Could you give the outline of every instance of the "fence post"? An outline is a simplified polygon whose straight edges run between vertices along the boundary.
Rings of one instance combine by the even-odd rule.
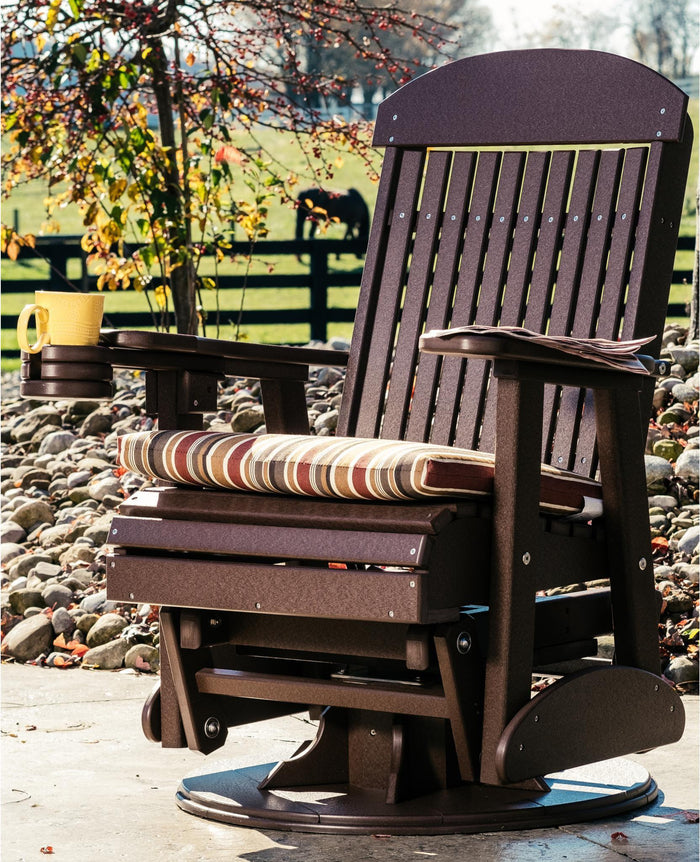
[[[323,247],[323,241],[311,240],[310,265],[310,332],[311,340],[325,342],[327,338],[327,298],[328,266],[327,253]]]

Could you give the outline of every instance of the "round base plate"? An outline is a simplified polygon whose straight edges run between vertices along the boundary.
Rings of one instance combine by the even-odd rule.
[[[274,765],[269,764],[190,777],[182,781],[176,796],[178,806],[191,814],[239,826],[288,831],[367,834],[378,832],[394,835],[468,833],[548,827],[620,815],[653,802],[657,795],[657,786],[644,768],[628,760],[614,759],[546,776],[549,792],[477,785],[464,785],[391,805],[385,804],[383,792],[343,785],[263,790],[257,787]]]

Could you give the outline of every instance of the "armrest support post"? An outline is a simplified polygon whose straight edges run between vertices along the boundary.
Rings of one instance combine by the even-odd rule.
[[[495,754],[502,732],[515,713],[529,700],[534,646],[535,596],[536,572],[545,565],[540,549],[538,524],[543,400],[543,384],[538,381],[505,377],[498,380],[497,415],[502,418],[497,427],[494,482],[492,554],[488,659],[486,669],[483,736],[480,780],[485,783],[500,784],[495,762]]]

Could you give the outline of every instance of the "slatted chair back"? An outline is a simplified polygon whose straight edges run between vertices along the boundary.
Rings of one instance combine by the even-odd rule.
[[[471,324],[524,326],[537,332],[614,339],[659,334],[663,326],[676,244],[687,156],[693,135],[684,94],[652,70],[620,57],[604,53],[540,49],[469,58],[434,71],[399,90],[380,106],[373,143],[386,151],[366,261],[338,433],[449,444],[493,452],[495,438],[493,382],[485,362],[418,353],[418,338],[424,330]],[[543,460],[583,474],[595,474],[595,423],[590,392],[549,387],[543,430]],[[659,351],[659,338],[648,352]]]

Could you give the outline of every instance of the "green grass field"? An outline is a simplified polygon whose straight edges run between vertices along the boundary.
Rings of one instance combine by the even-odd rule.
[[[41,233],[41,226],[46,218],[45,199],[48,187],[35,182],[17,189],[2,204],[0,218],[4,224],[16,224],[20,233]],[[358,156],[344,152],[342,167],[336,168],[333,180],[328,185],[338,189],[354,187],[361,191],[372,211],[377,187],[367,174],[366,166]],[[303,308],[309,304],[308,291],[301,289],[249,290],[245,298],[245,309],[276,308]],[[249,326],[242,333],[244,337],[257,341],[299,343],[309,339],[308,325]],[[304,157],[292,139],[267,131],[258,137],[264,146],[273,149],[286,171],[294,171],[303,176]],[[235,322],[241,301],[240,292],[226,290],[219,293],[218,306],[225,311],[221,315],[222,325],[218,334],[211,323],[206,334],[230,339],[235,334]],[[281,203],[271,203],[268,220],[270,239],[282,240],[294,238],[295,211]],[[681,235],[695,236],[695,191],[698,181],[698,141],[696,137],[681,227]],[[49,265],[41,260],[16,262],[2,260],[2,279],[47,278]],[[119,311],[148,311],[144,296],[131,290],[106,293],[105,315]],[[295,273],[306,269],[309,265],[288,255],[277,259],[256,260],[250,272],[265,272],[271,264],[276,272]],[[80,235],[83,230],[79,209],[75,205],[66,207],[55,215],[62,235]],[[29,294],[3,294],[0,298],[0,309],[3,315],[13,315],[34,298]],[[329,304],[339,307],[355,307],[358,290],[351,288],[332,288],[329,295]],[[340,270],[357,269],[361,263],[352,255],[342,255],[339,260],[329,260],[331,266]],[[673,285],[670,302],[688,302],[691,294],[691,285]],[[217,303],[215,291],[205,291],[202,302],[213,322]],[[17,348],[15,331],[3,329],[0,346],[3,351]],[[678,252],[675,268],[690,270],[693,265],[693,252]],[[218,269],[220,274],[242,274],[245,263],[223,262]],[[352,329],[351,324],[331,324],[329,335],[349,337]],[[331,226],[326,233],[327,238],[341,238],[344,230],[343,226]],[[202,275],[214,275],[212,260],[205,259],[199,268]],[[69,261],[68,278],[79,278],[79,261]],[[18,360],[2,359],[2,370],[17,368]],[[252,141],[238,140],[238,146],[250,150]],[[376,153],[374,167],[378,169],[381,162],[381,153]],[[312,184],[301,179],[297,191]],[[691,113],[697,113],[698,103],[696,99],[691,105]],[[244,239],[242,232],[235,239]]]

